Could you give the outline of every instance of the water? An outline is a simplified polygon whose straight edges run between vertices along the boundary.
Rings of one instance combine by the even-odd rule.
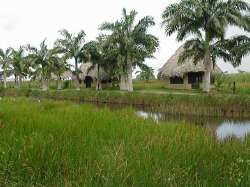
[[[231,138],[236,138],[240,140],[244,141],[247,135],[250,135],[250,119],[222,118],[207,117],[195,116],[178,115],[174,115],[167,113],[155,111],[153,108],[146,108],[145,106],[137,105],[136,106],[132,106],[136,111],[136,115],[145,119],[149,118],[153,119],[156,123],[163,122],[173,122],[177,123],[179,122],[199,126],[203,128],[207,128],[213,131],[218,139],[221,140],[225,140]],[[100,104],[95,104],[99,107],[107,107],[113,110],[122,109],[120,108],[128,107],[128,105],[110,104],[102,104],[98,103]]]
[[[246,137],[246,136],[250,134],[250,118],[249,120],[245,119],[236,119],[216,118],[198,117],[192,116],[174,115],[158,112],[148,112],[141,110],[140,110],[136,112],[136,115],[145,119],[149,118],[153,119],[157,123],[166,121],[177,122],[182,122],[196,125],[210,129],[211,129],[215,132],[216,136],[219,140],[225,140],[231,138],[235,138],[239,139],[243,141]]]

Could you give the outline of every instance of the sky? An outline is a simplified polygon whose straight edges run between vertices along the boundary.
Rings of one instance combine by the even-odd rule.
[[[182,43],[178,43],[176,40],[176,35],[166,36],[161,25],[162,20],[161,15],[165,7],[172,3],[178,2],[175,0],[101,0],[2,0],[0,8],[0,48],[4,49],[8,47],[18,48],[20,45],[24,45],[28,43],[35,46],[38,46],[42,40],[47,39],[47,43],[51,48],[55,40],[60,37],[58,31],[62,29],[66,29],[73,33],[76,33],[83,29],[86,34],[86,42],[93,40],[97,37],[100,32],[97,28],[105,21],[113,22],[121,17],[122,8],[129,10],[135,9],[138,13],[138,19],[148,15],[153,16],[155,19],[156,25],[149,32],[159,38],[160,42],[160,46],[155,55],[155,59],[146,59],[146,64],[152,67],[157,72],[175,52]],[[218,65],[225,71],[234,73],[241,70],[250,72],[250,57],[246,57],[243,61],[241,66],[235,69],[229,64],[218,60]],[[234,28],[229,28],[227,31],[227,36],[242,34],[241,30]]]

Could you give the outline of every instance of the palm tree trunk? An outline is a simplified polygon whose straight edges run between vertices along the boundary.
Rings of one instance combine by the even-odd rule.
[[[128,90],[129,92],[133,92],[133,88],[132,75],[133,71],[132,66],[130,63],[128,66],[128,75],[127,84]]]
[[[18,88],[21,88],[22,78],[20,74],[18,77],[18,83],[17,81]]]
[[[49,84],[47,79],[43,78],[42,81],[42,91],[48,91],[48,84]]]
[[[127,91],[128,90],[127,87],[127,74],[121,74],[120,77],[120,82],[119,86],[121,91]]]
[[[15,75],[15,87],[18,88],[18,77],[15,73],[14,77]]]
[[[210,38],[209,40],[209,35],[206,31],[205,41],[206,39],[205,44],[205,51],[204,64],[205,68],[203,86],[203,91],[206,92],[210,92],[211,76],[212,63],[211,58],[210,48],[209,44]]]
[[[97,79],[96,90],[98,91],[102,90],[102,87],[100,77],[100,68],[99,64],[95,65],[97,66]]]
[[[123,73],[120,77],[120,90],[124,91],[133,92],[132,74],[133,71],[132,66],[133,65],[127,65],[127,69],[126,73]]]
[[[3,74],[4,88],[7,88],[7,79],[6,70],[4,68]]]
[[[61,77],[59,76],[57,76],[57,89],[60,90],[62,89],[62,84]]]
[[[76,57],[75,58],[75,70],[76,80],[75,84],[76,86],[76,90],[80,90],[80,81],[79,74],[78,65],[78,61]]]

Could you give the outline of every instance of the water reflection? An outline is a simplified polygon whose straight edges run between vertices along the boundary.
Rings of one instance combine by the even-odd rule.
[[[237,123],[230,121],[226,121],[224,122],[218,126],[217,131],[216,129],[216,134],[219,139],[224,140],[228,138],[233,137],[237,138],[241,140],[244,140],[247,135],[250,134],[250,121],[242,122],[237,122]]]
[[[161,121],[185,122],[205,127],[211,129],[215,132],[216,136],[219,140],[224,140],[230,138],[236,138],[242,140],[244,140],[246,136],[250,134],[250,120],[229,119],[217,118],[209,118],[190,116],[173,115],[165,113],[145,112],[147,111],[144,111],[140,110],[136,112],[137,115],[145,119],[150,118],[157,122],[158,123]]]
[[[136,115],[145,119],[149,118],[153,119],[157,123],[166,121],[169,122],[181,122],[189,124],[192,124],[207,128],[213,131],[219,140],[223,140],[233,137],[231,138],[236,138],[242,140],[244,140],[247,135],[250,135],[250,119],[237,119],[219,118],[199,116],[175,115],[170,114],[168,113],[160,112],[156,111],[153,107],[149,108],[142,105],[137,105],[133,106],[124,104],[104,104],[96,103],[96,106],[101,107],[107,107],[113,110],[121,109],[128,106],[132,107],[136,109]]]

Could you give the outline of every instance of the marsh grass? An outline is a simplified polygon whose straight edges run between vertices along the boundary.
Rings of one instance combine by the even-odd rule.
[[[91,90],[81,90],[80,92],[73,90],[63,90],[61,91],[51,90],[47,92],[43,92],[39,90],[29,89],[0,89],[0,96],[10,96],[14,97],[19,96],[43,98],[58,100],[69,100],[79,102],[87,102],[108,103],[134,105],[142,105],[148,108],[152,108],[154,111],[161,112],[167,112],[171,114],[184,115],[209,116],[216,117],[239,117],[243,118],[250,117],[250,96],[246,95],[218,94],[209,94],[189,93],[185,94],[175,93],[162,93],[158,94],[152,93],[145,93],[137,92],[131,93],[115,91],[104,91],[98,92]]]
[[[107,108],[99,109],[91,105],[79,105],[68,102],[41,101],[16,98],[5,98],[0,101],[0,186],[105,186],[109,187],[126,186],[249,186],[250,164],[249,159],[250,149],[249,138],[244,142],[233,140],[218,143],[213,134],[204,129],[183,124],[162,123],[157,125],[151,120],[144,120],[135,116],[131,108],[111,112]]]
[[[217,91],[224,93],[233,93],[234,91],[233,89],[234,85],[234,81],[235,83],[235,92],[238,94],[250,94],[250,73],[248,73],[244,72],[244,73],[231,74],[221,75],[217,76],[215,80],[215,87]]]

